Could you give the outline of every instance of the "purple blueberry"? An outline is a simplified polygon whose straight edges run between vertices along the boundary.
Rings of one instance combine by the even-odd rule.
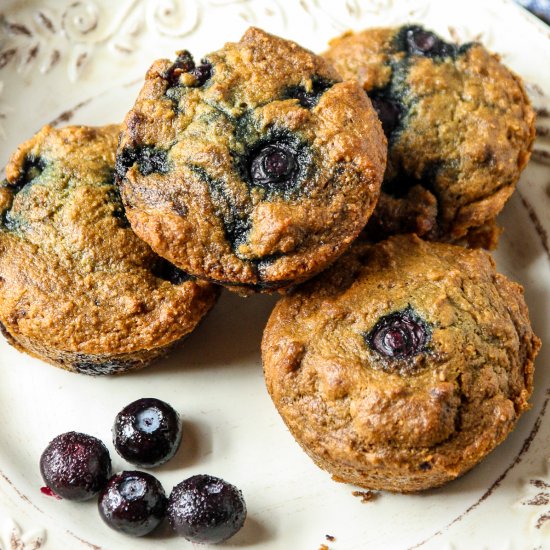
[[[334,83],[318,76],[314,76],[308,90],[302,85],[292,86],[286,90],[285,97],[297,99],[302,107],[310,109],[316,106],[322,96]]]
[[[225,541],[239,531],[243,525],[246,517],[246,506],[241,491],[234,486],[221,479],[207,475],[196,475],[175,486],[169,498],[167,510],[167,517],[173,529],[180,535],[193,542],[214,544]]]
[[[180,75],[184,73],[189,73],[195,76],[196,80],[195,86],[202,86],[207,80],[211,78],[213,69],[211,63],[204,59],[202,60],[200,65],[195,65],[193,57],[188,51],[179,51],[176,59],[172,65],[163,76],[167,80],[170,87],[180,86]]]
[[[202,86],[205,82],[211,78],[213,69],[211,64],[205,60],[201,60],[201,64],[196,67],[190,71],[196,78],[196,86]]]
[[[93,498],[104,487],[111,472],[111,462],[108,450],[101,441],[91,436],[76,432],[68,432],[58,436],[49,443],[40,459],[40,468],[42,476],[47,486],[56,494],[68,500],[83,501]]]
[[[382,125],[384,133],[388,138],[398,124],[401,114],[401,110],[397,103],[387,98],[375,96],[371,98],[372,104],[377,113]]]
[[[142,398],[130,404],[120,411],[116,417],[113,428],[113,443],[118,453],[129,462],[139,467],[146,468],[156,467],[170,460],[176,452],[181,442],[181,424],[178,414],[170,405],[158,399],[152,398]]]
[[[267,185],[275,183],[283,183],[289,181],[292,177],[297,167],[296,154],[286,143],[274,143],[262,147],[253,159],[251,163],[250,173],[253,183],[260,185]]]
[[[191,71],[196,67],[192,56],[189,51],[184,50],[179,52],[174,62],[164,76],[170,86],[179,86],[179,78],[182,73],[186,73]]]
[[[366,337],[367,344],[375,351],[386,358],[407,359],[415,356],[424,350],[429,338],[430,334],[426,323],[415,314],[411,307],[404,310],[392,313],[381,318]]]
[[[124,471],[113,476],[99,496],[98,507],[101,516],[107,525],[117,531],[134,536],[143,536],[153,531],[164,518],[167,503],[167,499],[161,483],[153,476],[147,473],[136,471]]]
[[[405,40],[407,49],[411,54],[432,57],[442,57],[451,56],[456,53],[456,47],[444,41],[434,33],[426,30],[418,26],[406,27]]]

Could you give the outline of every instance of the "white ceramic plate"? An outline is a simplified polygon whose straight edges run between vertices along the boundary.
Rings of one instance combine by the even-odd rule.
[[[453,548],[530,549],[550,547],[549,423],[545,417],[550,396],[550,255],[546,232],[550,230],[550,175],[547,148],[543,137],[538,139],[536,155],[500,220],[506,229],[496,256],[500,270],[524,284],[534,326],[544,345],[537,362],[536,384],[530,413],[526,413],[509,439],[468,475],[440,489],[413,496],[383,494],[366,504],[352,495],[353,487],[337,484],[310,462],[285,429],[264,389],[259,351],[261,332],[275,300],[264,296],[243,299],[226,292],[212,314],[180,351],[150,369],[121,377],[95,379],[63,372],[23,355],[0,340],[0,549],[138,549],[191,547],[184,539],[171,538],[166,528],[145,539],[131,539],[113,532],[100,521],[94,502],[75,504],[42,495],[38,461],[44,446],[57,434],[72,429],[93,434],[108,443],[115,470],[131,468],[114,451],[109,437],[112,420],[121,407],[140,396],[155,396],[170,402],[183,415],[185,436],[181,450],[173,461],[155,471],[167,490],[186,477],[200,472],[218,475],[242,488],[250,511],[245,527],[226,546],[274,549],[317,549],[323,543],[332,549]],[[280,2],[253,0],[129,0],[113,2],[106,0],[0,2],[0,41],[0,166],[16,146],[47,122],[99,124],[121,120],[137,93],[142,75],[153,60],[185,47],[198,56],[219,47],[227,40],[237,40],[248,25],[254,24],[297,41],[314,50],[324,50],[327,40],[344,29],[416,21],[465,41],[478,36],[528,81],[536,104],[543,108],[550,93],[550,45],[548,28],[507,0],[417,1],[301,0]],[[539,122],[542,136],[550,122],[542,117]]]

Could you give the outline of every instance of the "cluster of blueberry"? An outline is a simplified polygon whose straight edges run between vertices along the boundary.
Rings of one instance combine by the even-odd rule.
[[[82,433],[69,432],[60,435],[51,441],[41,456],[40,465],[42,476],[47,486],[55,495],[69,500],[84,501],[99,495],[98,503],[99,513],[107,525],[120,532],[136,536],[146,535],[154,530],[166,516],[176,534],[198,543],[219,543],[233,536],[242,526],[246,517],[246,506],[240,490],[221,479],[207,475],[195,475],[176,485],[168,498],[160,482],[150,474],[138,471],[123,471],[111,477],[111,462],[109,451],[100,440]],[[130,463],[142,468],[153,468],[166,462],[174,456],[181,442],[181,424],[178,414],[169,404],[155,398],[142,398],[128,405],[116,417],[113,428],[113,443],[117,452]]]

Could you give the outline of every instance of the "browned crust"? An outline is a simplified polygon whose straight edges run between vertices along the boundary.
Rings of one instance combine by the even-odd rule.
[[[6,168],[7,181],[0,186],[0,325],[9,342],[17,348],[65,369],[92,374],[112,374],[144,366],[165,353],[192,331],[217,300],[219,289],[208,283],[184,277],[172,282],[170,276],[157,271],[166,264],[128,228],[112,177],[119,125],[98,128],[75,126],[58,129],[47,126],[16,150]],[[37,165],[28,183],[29,162]]]
[[[450,245],[425,243],[412,236],[399,236],[375,245],[358,244],[332,268],[277,304],[263,334],[262,353],[267,389],[291,433],[316,464],[340,480],[370,489],[411,493],[440,485],[464,474],[504,440],[528,405],[533,386],[534,359],[541,344],[530,325],[522,288],[494,271],[494,264],[487,254]],[[378,317],[410,305],[433,327],[430,351],[401,366],[401,373],[380,371],[379,357],[365,346],[361,335],[371,329]]]
[[[345,78],[357,78],[365,91],[371,93],[389,85],[400,63],[409,62],[402,87],[396,91],[402,94],[400,101],[409,109],[404,117],[403,127],[395,132],[390,139],[386,183],[396,178],[424,187],[424,196],[420,202],[415,187],[397,197],[384,192],[366,229],[365,235],[370,239],[381,239],[393,234],[415,232],[426,239],[453,242],[468,242],[470,246],[496,247],[497,233],[490,234],[482,229],[493,221],[513,192],[522,171],[530,158],[535,136],[535,114],[520,77],[503,65],[498,56],[490,53],[481,44],[474,44],[454,59],[436,60],[417,56],[406,59],[406,53],[396,50],[395,37],[401,28],[381,28],[346,34],[331,41],[329,49],[324,55]]]
[[[127,170],[120,186],[133,230],[159,254],[195,276],[224,285],[231,289],[269,292],[290,287],[318,273],[339,256],[359,234],[374,208],[378,195],[386,157],[386,142],[370,102],[356,82],[343,82],[326,61],[293,43],[251,27],[238,43],[230,43],[220,50],[206,56],[215,66],[212,81],[204,88],[186,88],[177,106],[166,95],[169,83],[166,75],[172,64],[169,60],[157,60],[148,71],[145,83],[134,106],[125,118],[119,149],[119,157],[144,145],[150,145],[167,151],[171,167],[168,173],[143,175],[136,163]],[[315,168],[303,182],[299,196],[288,199],[280,196],[265,197],[261,189],[249,187],[235,168],[236,151],[244,153],[274,128],[300,137],[311,152]],[[335,83],[322,95],[316,107],[306,109],[295,99],[285,99],[286,90],[295,85],[312,86],[312,74]],[[244,242],[230,243],[224,219],[242,215],[250,226]],[[237,129],[248,117],[253,121]]]

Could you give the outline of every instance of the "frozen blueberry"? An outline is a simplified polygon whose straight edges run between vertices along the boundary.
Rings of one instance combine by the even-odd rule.
[[[455,55],[456,51],[456,47],[444,41],[435,34],[422,28],[417,26],[406,28],[405,38],[407,50],[414,55],[420,55],[430,57],[443,57]]]
[[[178,414],[170,405],[158,399],[152,398],[142,398],[126,406],[116,417],[113,428],[113,443],[118,453],[129,462],[140,467],[149,468],[161,465],[171,459],[177,451],[181,441],[181,424]]]
[[[415,314],[411,307],[401,311],[395,312],[381,318],[366,337],[366,341],[370,347],[384,357],[400,359],[405,359],[410,358],[423,351],[426,344],[430,336],[427,324]]]
[[[250,173],[253,183],[260,185],[265,185],[288,182],[291,179],[297,167],[296,157],[296,153],[291,147],[284,143],[274,143],[262,147],[253,159],[251,163]]]
[[[167,517],[172,527],[178,534],[193,542],[214,544],[225,541],[239,531],[243,525],[246,517],[246,506],[241,491],[234,486],[221,479],[207,475],[196,475],[182,482],[175,486],[169,498],[167,510]]]
[[[40,470],[46,485],[58,495],[69,500],[82,501],[90,499],[96,495],[104,487],[111,472],[111,462],[108,450],[101,441],[91,436],[76,432],[68,432],[58,436],[50,442],[40,458]]]
[[[99,496],[98,507],[101,516],[107,525],[116,530],[134,536],[144,536],[154,530],[164,518],[167,503],[167,499],[161,483],[153,476],[147,473],[136,471],[124,471],[113,476]]]
[[[384,132],[387,138],[398,125],[401,114],[401,110],[398,104],[390,99],[382,97],[373,96],[371,99],[373,106],[377,113],[382,125]]]

